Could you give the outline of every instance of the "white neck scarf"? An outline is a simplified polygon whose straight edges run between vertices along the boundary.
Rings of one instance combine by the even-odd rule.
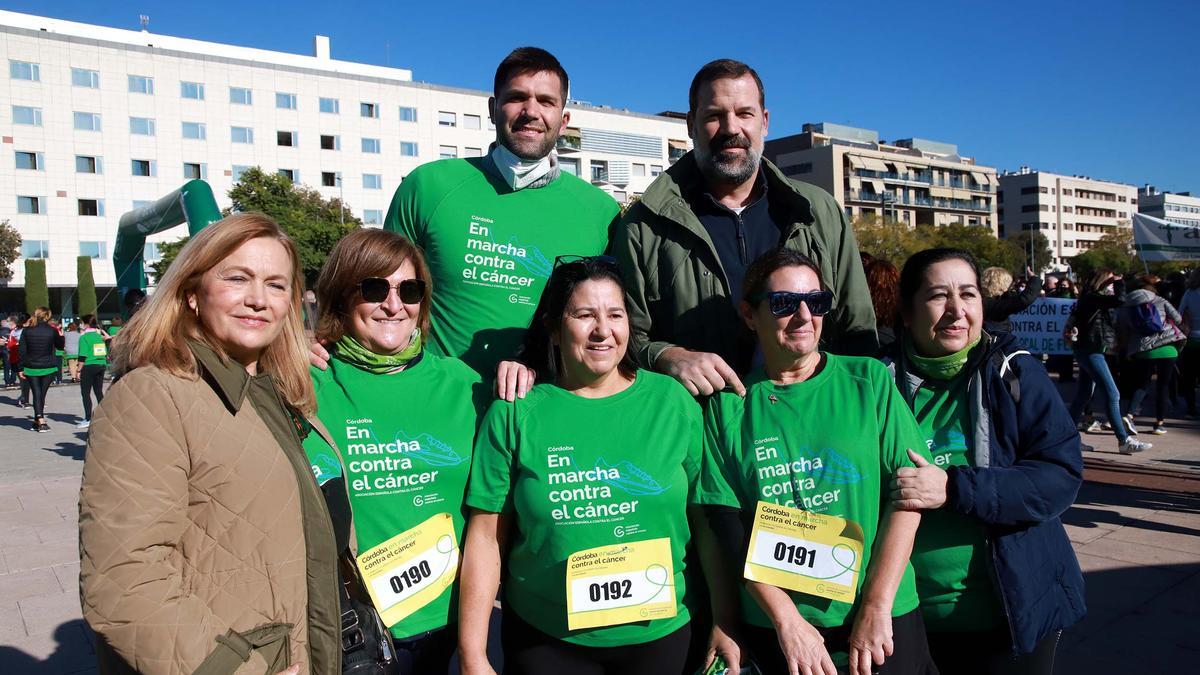
[[[553,181],[558,176],[558,164],[556,151],[552,150],[547,156],[537,160],[526,160],[519,157],[502,145],[497,144],[490,156],[500,175],[514,191],[532,187],[541,187]]]

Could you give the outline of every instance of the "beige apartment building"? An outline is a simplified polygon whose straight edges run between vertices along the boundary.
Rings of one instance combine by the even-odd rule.
[[[978,165],[973,158],[960,156],[957,145],[917,138],[903,139],[890,143],[880,140],[877,131],[827,123],[804,124],[802,133],[768,141],[763,153],[788,176],[821,187],[831,193],[843,207],[849,220],[864,215],[883,215],[909,225],[926,224],[941,226],[953,223],[987,227],[995,232],[997,176],[995,168]]]
[[[1070,266],[1070,258],[1091,248],[1105,235],[1121,228],[1131,228],[1132,216],[1138,209],[1138,189],[1132,185],[1094,179],[1084,176],[1071,176],[1031,170],[1023,166],[1019,171],[1001,173],[999,202],[1000,236],[1006,239],[1024,231],[1041,231],[1050,243],[1052,271],[1064,271]]]

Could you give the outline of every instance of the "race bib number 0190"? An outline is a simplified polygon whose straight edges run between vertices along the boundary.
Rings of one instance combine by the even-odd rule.
[[[858,523],[834,516],[817,514],[803,510],[760,501],[757,507],[744,570],[744,578],[767,584],[851,604],[855,598],[863,551],[863,532]]]
[[[357,563],[371,598],[384,623],[390,628],[434,600],[453,583],[457,573],[460,552],[457,543],[451,514],[441,513],[357,556]]]
[[[629,542],[580,551],[571,555],[567,561],[566,584],[568,629],[575,630],[674,617],[677,613],[671,546],[668,537],[652,540]]]

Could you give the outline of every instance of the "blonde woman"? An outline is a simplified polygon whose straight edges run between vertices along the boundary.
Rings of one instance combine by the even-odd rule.
[[[262,214],[237,214],[207,227],[185,246],[153,296],[121,332],[113,344],[115,368],[125,374],[100,405],[90,429],[80,502],[81,588],[84,617],[97,634],[100,673],[272,673],[336,675],[342,662],[334,527],[301,445],[315,407],[300,316],[302,279],[296,246],[278,226]]]

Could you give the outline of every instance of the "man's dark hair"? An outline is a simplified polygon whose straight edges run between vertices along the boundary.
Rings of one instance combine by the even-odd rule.
[[[759,101],[761,108],[765,109],[765,91],[761,79],[755,70],[743,62],[731,59],[719,59],[710,62],[701,67],[692,80],[689,91],[689,111],[695,111],[697,106],[699,89],[703,84],[710,83],[719,79],[736,79],[748,75],[752,76],[760,93]]]
[[[569,85],[568,75],[558,60],[546,50],[536,47],[527,46],[516,48],[503,59],[497,68],[495,75],[493,94],[498,97],[501,89],[510,79],[518,75],[545,72],[549,72],[557,75],[561,83],[561,94],[564,106],[568,97]]]

